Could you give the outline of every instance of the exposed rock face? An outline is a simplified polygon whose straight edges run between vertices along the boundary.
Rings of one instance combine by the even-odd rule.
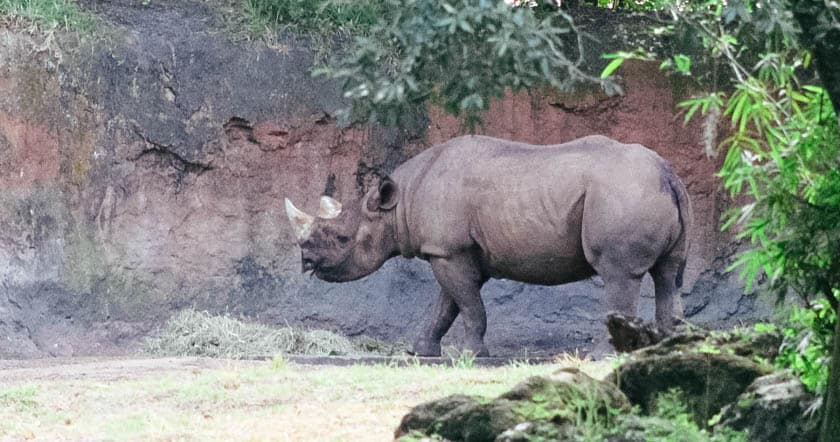
[[[112,23],[117,32],[110,40],[81,44],[68,37],[46,46],[42,37],[7,29],[0,31],[0,335],[0,356],[131,352],[134,342],[175,310],[188,306],[246,314],[268,323],[314,326],[396,340],[413,336],[438,289],[425,262],[396,259],[368,278],[352,283],[333,285],[299,276],[299,252],[282,212],[282,197],[288,196],[312,213],[324,191],[338,199],[354,197],[371,175],[385,173],[420,150],[458,134],[458,123],[434,109],[415,126],[392,130],[357,127],[338,129],[331,116],[343,103],[335,85],[310,77],[313,54],[307,43],[286,35],[275,46],[231,41],[217,25],[216,13],[204,3],[185,0],[143,7],[136,2],[84,2]],[[674,121],[674,104],[682,97],[678,85],[660,74],[654,64],[630,64],[624,69],[626,97],[607,98],[585,88],[571,96],[512,95],[493,105],[486,122],[486,134],[535,143],[555,143],[594,133],[645,144],[669,159],[688,186],[697,219],[686,289],[699,287],[686,298],[688,313],[713,324],[751,317],[762,312],[739,294],[740,285],[716,274],[729,253],[729,239],[716,226],[724,203],[713,177],[718,161],[704,157],[698,126],[684,127]],[[602,284],[595,280],[558,287],[533,287],[506,281],[493,281],[484,290],[489,322],[488,345],[494,354],[586,349],[603,325]],[[642,316],[653,317],[652,284],[646,281]],[[448,339],[457,341],[459,325]]]

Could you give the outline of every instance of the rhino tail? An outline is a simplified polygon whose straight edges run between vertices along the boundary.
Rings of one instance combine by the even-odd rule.
[[[686,266],[687,260],[686,258],[683,258],[681,262],[677,273],[675,279],[675,286],[680,289],[683,285],[683,277]]]
[[[689,235],[693,222],[693,211],[686,187],[682,181],[672,170],[670,166],[666,162],[663,172],[673,197],[676,207],[681,230],[672,250],[672,253],[681,257],[680,265],[675,279],[675,283],[678,288],[682,286],[683,282],[683,277],[686,266],[688,256],[690,241]]]

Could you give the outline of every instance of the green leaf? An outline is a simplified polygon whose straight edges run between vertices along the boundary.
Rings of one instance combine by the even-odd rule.
[[[686,74],[690,73],[691,63],[691,58],[683,54],[676,54],[673,58],[676,69],[681,72]]]
[[[604,68],[600,75],[600,79],[605,79],[611,75],[622,65],[625,60],[624,58],[615,58]]]

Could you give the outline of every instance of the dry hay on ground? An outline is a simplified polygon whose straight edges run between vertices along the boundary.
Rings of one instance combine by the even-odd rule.
[[[144,345],[144,352],[158,356],[199,356],[244,359],[273,356],[279,354],[341,356],[367,354],[390,355],[402,352],[404,348],[401,344],[390,344],[368,337],[349,338],[326,330],[307,330],[295,327],[274,328],[263,324],[244,322],[226,315],[212,315],[207,312],[188,309],[174,315],[156,335],[147,339]]]

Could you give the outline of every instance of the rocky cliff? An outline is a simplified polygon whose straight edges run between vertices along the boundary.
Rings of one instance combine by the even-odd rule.
[[[110,25],[108,34],[91,40],[6,26],[0,36],[0,356],[119,354],[134,351],[137,341],[177,310],[187,307],[231,312],[271,324],[297,324],[395,340],[412,338],[438,290],[426,262],[395,259],[375,274],[354,283],[328,284],[300,276],[299,253],[282,209],[285,195],[311,213],[325,189],[339,199],[354,198],[373,173],[385,173],[424,148],[459,134],[459,123],[433,108],[415,126],[389,130],[362,126],[338,128],[332,116],[342,103],[336,86],[310,76],[314,52],[307,41],[287,34],[268,44],[235,40],[224,30],[218,13],[204,2],[184,0],[144,6],[136,2],[85,2]],[[623,70],[624,96],[609,98],[586,88],[567,96],[541,91],[507,97],[492,106],[483,133],[533,143],[557,143],[593,133],[648,145],[672,162],[689,187],[696,220],[685,298],[690,319],[715,325],[757,316],[766,310],[720,270],[734,250],[729,237],[718,232],[718,219],[726,203],[713,176],[719,161],[705,156],[699,126],[682,126],[674,105],[687,94],[679,81],[663,76],[654,64],[635,63]],[[483,290],[489,318],[488,345],[497,354],[586,349],[602,322],[601,285],[597,279],[559,287],[537,287],[495,280]],[[604,18],[596,31],[604,35],[619,34],[620,21]],[[652,284],[646,281],[643,315],[652,316]],[[593,59],[602,49],[593,43]]]

